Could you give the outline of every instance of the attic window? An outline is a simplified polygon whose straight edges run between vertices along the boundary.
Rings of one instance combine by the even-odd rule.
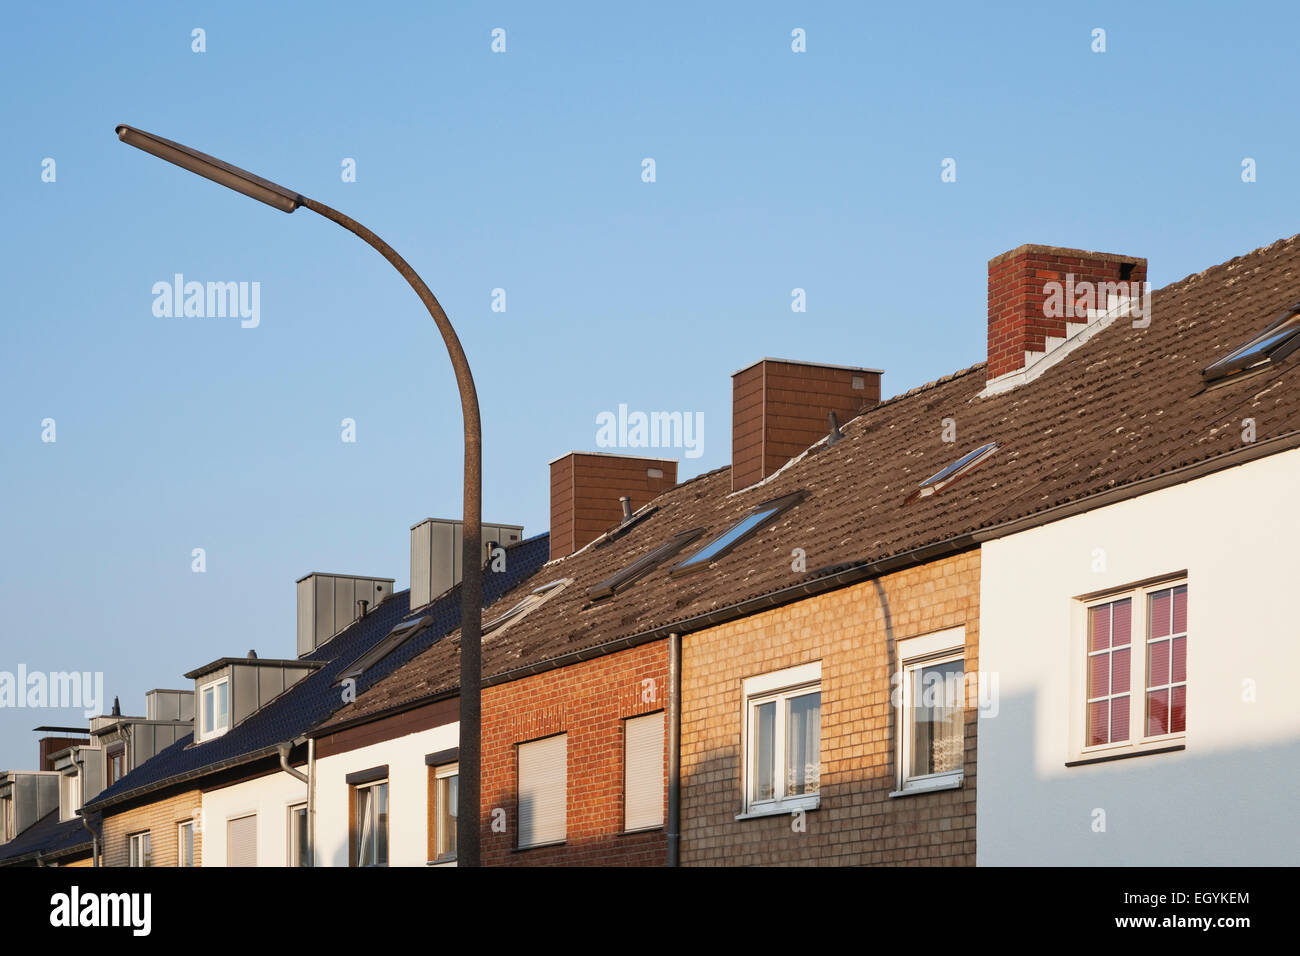
[[[553,597],[561,592],[573,581],[571,577],[553,581],[537,588],[505,613],[483,624],[482,635],[504,630]]]
[[[704,528],[697,528],[676,535],[607,579],[587,589],[586,596],[592,601],[607,598],[631,585],[700,537],[704,532]]]
[[[907,501],[919,499],[936,493],[963,476],[997,451],[999,445],[991,442],[971,451],[929,478],[924,481],[919,488],[908,497]]]
[[[731,550],[747,538],[772,521],[783,512],[801,501],[807,495],[803,490],[760,504],[738,522],[671,569],[670,574],[675,577],[699,570]]]
[[[1300,347],[1300,302],[1290,307],[1266,327],[1259,335],[1201,371],[1206,384],[1225,380],[1241,373],[1261,369],[1280,361]]]
[[[431,623],[432,618],[427,615],[399,623],[379,642],[359,657],[345,670],[339,675],[339,680],[355,679],[373,666],[415,634],[422,630]]]

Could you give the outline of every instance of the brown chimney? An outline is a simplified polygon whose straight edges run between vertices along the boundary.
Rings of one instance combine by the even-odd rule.
[[[620,498],[626,495],[633,509],[640,508],[664,491],[676,486],[677,464],[675,460],[637,457],[593,452],[571,452],[550,462],[551,482],[551,503],[550,558],[554,559],[574,553],[620,522],[624,513]]]
[[[818,364],[765,358],[733,374],[732,490],[742,489],[770,475],[830,432],[829,413],[834,412],[843,423],[880,401],[882,371],[874,369]]]
[[[1066,325],[1087,323],[1086,304],[1089,298],[1096,310],[1106,311],[1108,295],[1127,296],[1128,282],[1146,283],[1148,261],[1144,258],[1038,245],[1024,245],[993,258],[988,262],[988,363],[985,377],[990,380],[1024,369],[1027,352],[1046,352],[1049,337],[1062,339],[1070,332]],[[1081,315],[1075,306],[1085,309]]]

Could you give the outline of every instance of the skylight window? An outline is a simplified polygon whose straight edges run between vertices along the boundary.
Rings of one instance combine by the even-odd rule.
[[[988,443],[968,453],[924,481],[919,488],[908,497],[909,501],[935,494],[973,469],[997,451],[999,446],[995,443]]]
[[[778,515],[799,502],[806,496],[806,492],[801,491],[758,505],[738,522],[678,564],[669,572],[675,577],[701,569],[722,556],[761,528],[773,521]]]
[[[652,571],[665,561],[674,556],[704,533],[704,528],[698,528],[678,534],[610,577],[586,590],[586,596],[592,600],[600,600],[628,587],[639,579]]]
[[[428,615],[399,623],[379,642],[359,657],[339,676],[339,680],[355,679],[377,663],[415,634],[422,630],[431,622],[432,618]]]
[[[561,592],[572,582],[573,578],[565,578],[550,582],[535,589],[521,601],[503,614],[483,624],[482,635],[486,635],[504,630],[553,597]]]
[[[1300,302],[1289,308],[1256,337],[1215,362],[1202,371],[1203,379],[1207,384],[1225,380],[1238,374],[1263,368],[1280,361],[1300,347]]]

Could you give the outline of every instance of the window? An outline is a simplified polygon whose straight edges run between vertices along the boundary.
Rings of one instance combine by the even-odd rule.
[[[76,773],[62,773],[59,780],[60,790],[60,821],[65,821],[75,818],[80,805],[80,776]]]
[[[1265,368],[1282,360],[1300,347],[1300,303],[1291,306],[1275,319],[1256,337],[1213,363],[1202,371],[1203,380],[1207,384],[1228,379],[1238,374]]]
[[[998,448],[997,443],[988,443],[968,453],[925,480],[916,491],[912,492],[905,501],[910,502],[939,492],[968,473],[996,452]]]
[[[178,859],[177,866],[182,867],[195,867],[195,825],[193,821],[184,821],[178,824]]]
[[[624,801],[625,831],[661,828],[664,823],[664,711],[624,720]]]
[[[571,577],[550,582],[535,589],[526,597],[505,613],[483,624],[481,633],[485,636],[491,633],[504,630],[533,610],[564,590],[573,581]]]
[[[311,861],[308,838],[309,834],[308,827],[307,805],[303,803],[288,807],[287,841],[288,839],[286,863],[291,867],[308,867]]]
[[[819,806],[820,768],[821,664],[815,662],[744,681],[745,801],[743,816],[790,812],[797,809],[811,809]]]
[[[954,788],[961,785],[964,773],[965,674],[964,670],[965,634],[963,626],[931,634],[899,641],[897,649],[900,670],[894,695],[894,704],[898,713],[898,789],[894,795]]]
[[[429,861],[438,863],[449,862],[456,860],[458,801],[458,763],[429,767],[430,779],[430,850]]]
[[[257,814],[249,814],[227,820],[227,844],[226,851],[228,867],[254,867],[258,866],[257,843]]]
[[[567,793],[567,735],[562,734],[522,744],[517,747],[519,818],[518,848],[523,848],[563,843],[566,837]]]
[[[201,722],[199,740],[210,739],[225,733],[229,728],[229,679],[224,677],[202,687],[200,691],[201,703]]]
[[[354,848],[352,866],[388,866],[388,782],[385,780],[355,787],[353,794],[353,811],[352,844]]]
[[[107,786],[111,786],[125,775],[125,744],[116,744],[107,749],[106,754]]]
[[[671,569],[671,575],[678,576],[699,570],[724,555],[760,529],[771,522],[783,512],[797,504],[806,496],[806,492],[799,491],[789,495],[760,504],[726,531],[711,540]]]
[[[427,615],[399,623],[380,641],[369,650],[364,653],[345,670],[340,675],[338,680],[355,679],[406,641],[431,623],[432,618]]]
[[[6,796],[0,799],[0,842],[7,842],[15,837],[14,829],[13,797]]]
[[[607,579],[587,589],[586,594],[589,599],[598,600],[609,597],[617,592],[626,588],[674,556],[704,533],[704,528],[697,528],[677,535],[654,549]]]
[[[1188,583],[1167,580],[1083,600],[1083,698],[1079,713],[1080,731],[1072,751],[1078,759],[1160,748],[1180,739],[1186,728],[1188,609]]]
[[[147,867],[152,866],[151,844],[151,837],[149,831],[129,835],[129,867]]]

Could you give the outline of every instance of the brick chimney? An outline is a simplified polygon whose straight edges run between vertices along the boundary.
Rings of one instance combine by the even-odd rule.
[[[842,424],[881,400],[881,370],[765,358],[733,374],[732,490],[739,490],[765,478],[829,433],[828,415],[833,410]]]
[[[986,374],[988,381],[1023,369],[1027,362],[1026,353],[1045,353],[1054,343],[1050,339],[1060,342],[1089,318],[1076,312],[1075,306],[1087,299],[1089,290],[1096,310],[1106,312],[1108,296],[1116,294],[1115,283],[1146,283],[1148,260],[1138,257],[1038,245],[1024,245],[993,258],[988,262],[988,364]],[[1118,295],[1127,295],[1122,286]]]
[[[627,495],[632,509],[640,508],[664,491],[676,486],[678,463],[674,460],[574,451],[550,462],[551,505],[550,558],[555,559],[574,553],[623,520],[623,506],[619,499]]]

